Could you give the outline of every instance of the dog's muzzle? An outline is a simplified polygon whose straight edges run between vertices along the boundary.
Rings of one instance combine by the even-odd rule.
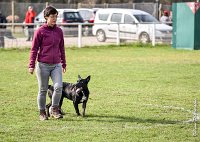
[[[82,86],[81,88],[76,89],[76,93],[78,94],[83,90]]]

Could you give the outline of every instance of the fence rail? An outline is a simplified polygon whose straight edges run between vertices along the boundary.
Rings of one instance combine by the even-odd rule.
[[[93,24],[85,23],[69,23],[67,24],[61,24],[57,25],[60,26],[63,31],[65,42],[65,46],[68,47],[73,47],[71,46],[82,48],[80,47],[87,46],[95,46],[112,44],[119,45],[122,43],[124,43],[139,42],[138,35],[130,35],[130,33],[129,29],[125,31],[122,30],[122,26],[126,24],[118,23],[97,23]],[[8,27],[5,29],[0,29],[0,45],[1,47],[2,38],[4,38],[4,47],[7,48],[11,48],[13,47],[18,48],[27,47],[31,47],[31,41],[26,41],[27,37],[27,28],[25,24],[21,23],[17,23],[11,24],[12,23],[9,23],[5,24],[0,24],[1,27],[1,25],[5,25]],[[164,42],[170,44],[171,44],[172,37],[172,33],[165,33],[164,37],[167,37],[167,41],[162,41],[156,31],[156,24],[161,24],[159,23],[139,23],[142,24],[148,24],[150,28],[146,31],[152,31],[149,33],[150,41],[154,47],[157,43],[162,43]],[[111,29],[114,31],[111,35],[106,35],[107,39],[105,42],[100,42],[97,40],[97,36],[94,36],[93,29],[94,31],[94,26],[98,25],[102,27],[106,25],[110,25],[110,26],[115,29]],[[37,28],[41,25],[35,24],[30,24],[35,26],[34,31],[38,29]],[[138,25],[136,24],[131,24],[136,26]],[[12,26],[14,26],[14,28],[12,31]]]

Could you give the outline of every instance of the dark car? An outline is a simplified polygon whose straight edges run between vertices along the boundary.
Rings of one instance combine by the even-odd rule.
[[[93,23],[94,23],[94,20],[95,14],[93,9],[79,8],[81,9],[77,9],[77,10],[80,14],[84,21],[84,22]]]
[[[64,35],[77,35],[78,33],[78,25],[74,24],[76,25],[66,25],[66,23],[84,23],[84,21],[80,14],[79,13],[76,9],[57,9],[58,13],[57,21],[57,25],[60,26],[63,31]],[[45,20],[43,16],[43,11],[39,13],[37,17],[36,15],[35,22],[36,23],[40,26],[40,25],[42,25],[40,24],[45,22]],[[84,32],[85,29],[84,26],[82,31]]]
[[[80,12],[74,11],[68,10],[70,11],[63,11],[62,16],[60,13],[58,17],[59,17],[60,15],[61,19],[57,19],[58,24],[59,23],[63,23],[61,24],[66,23],[83,23],[84,21],[80,14],[78,13]]]

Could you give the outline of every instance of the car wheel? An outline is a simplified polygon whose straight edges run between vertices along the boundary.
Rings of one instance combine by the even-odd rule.
[[[98,30],[96,36],[97,34],[97,40],[100,42],[105,42],[106,40],[106,36],[104,31],[102,30]]]
[[[139,38],[139,42],[144,43],[149,43],[150,42],[150,38],[148,34],[149,33],[144,32],[140,34]]]

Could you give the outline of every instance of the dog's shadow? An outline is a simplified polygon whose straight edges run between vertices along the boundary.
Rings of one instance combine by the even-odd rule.
[[[87,114],[83,119],[73,120],[74,121],[89,121],[106,122],[131,122],[142,123],[159,124],[177,124],[183,122],[181,121],[177,121],[161,119],[157,118],[159,119],[153,119],[149,118],[151,119],[145,118],[133,117],[118,115],[105,115],[91,114]]]

